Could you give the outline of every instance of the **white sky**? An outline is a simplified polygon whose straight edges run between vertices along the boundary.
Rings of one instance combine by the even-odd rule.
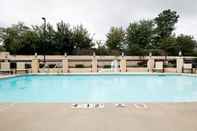
[[[197,0],[0,0],[0,26],[8,26],[17,23],[19,20],[29,25],[42,23],[41,17],[46,17],[49,22],[55,25],[56,22],[62,20],[71,24],[72,25],[83,24],[89,31],[92,35],[95,34],[94,38],[98,40],[106,40],[106,34],[109,30],[111,26],[122,26],[126,28],[130,22],[136,21],[142,19],[151,19],[157,16],[162,10],[167,9],[171,9],[176,10],[181,17],[177,25],[176,34],[184,33],[189,35],[193,35],[197,40]]]

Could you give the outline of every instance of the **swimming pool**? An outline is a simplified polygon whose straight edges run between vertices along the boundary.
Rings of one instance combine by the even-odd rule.
[[[85,103],[115,103],[122,102],[120,103],[135,102],[180,102],[197,101],[197,77],[178,75],[139,75],[133,74],[103,75],[98,75],[27,75],[10,78],[2,79],[0,81],[0,102],[48,102]]]

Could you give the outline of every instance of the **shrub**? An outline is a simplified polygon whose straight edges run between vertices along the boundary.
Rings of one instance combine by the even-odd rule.
[[[104,65],[103,69],[104,68],[111,68],[111,65]]]
[[[56,64],[49,64],[49,66],[48,64],[49,68],[55,68]]]
[[[76,63],[75,68],[83,68],[86,67],[82,64],[77,64]]]

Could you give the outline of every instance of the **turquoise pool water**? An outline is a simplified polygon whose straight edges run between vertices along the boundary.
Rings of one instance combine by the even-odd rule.
[[[40,76],[30,76],[23,76],[5,79],[0,79],[0,102],[62,102],[71,103],[75,102],[98,103],[102,102],[107,103],[122,102],[126,103],[127,102],[178,102],[197,101],[197,77],[186,76],[176,75],[98,75],[85,75],[57,76],[59,75],[53,76],[46,75]]]

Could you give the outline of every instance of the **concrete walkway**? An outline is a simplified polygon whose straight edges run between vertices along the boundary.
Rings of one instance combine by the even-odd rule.
[[[105,109],[72,109],[70,104],[0,104],[0,131],[197,131],[197,103],[182,103],[180,104],[147,104],[148,108],[144,108],[138,109],[132,104],[125,108],[118,108],[111,104],[105,104]]]

